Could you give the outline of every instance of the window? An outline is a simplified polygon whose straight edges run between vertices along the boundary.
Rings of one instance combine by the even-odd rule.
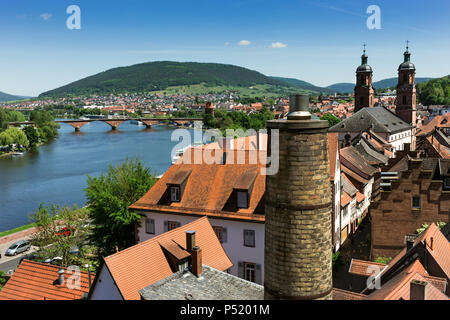
[[[412,203],[413,210],[414,209],[419,209],[421,208],[420,197],[421,196],[413,196]]]
[[[171,201],[174,202],[180,202],[181,200],[180,191],[180,187],[171,187]]]
[[[167,224],[168,231],[175,229],[179,226],[179,223],[174,221],[168,221]]]
[[[256,268],[256,264],[252,263],[244,263],[244,276],[245,280],[252,282],[255,282]]]
[[[155,223],[154,219],[146,218],[146,233],[149,234],[155,234]]]
[[[407,103],[407,99],[406,96],[403,96],[403,104],[406,104]]]
[[[218,238],[221,243],[223,242],[223,228],[218,226],[213,226],[213,229],[216,234]]]
[[[255,247],[255,231],[253,230],[244,230],[244,246],[249,247]]]
[[[248,192],[246,191],[237,191],[237,207],[240,208],[248,208]]]
[[[450,178],[445,178],[444,181],[444,189],[450,189]]]
[[[360,100],[360,105],[363,105],[364,103],[364,97],[361,97]]]

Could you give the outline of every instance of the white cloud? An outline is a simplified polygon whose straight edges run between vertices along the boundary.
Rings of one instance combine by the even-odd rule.
[[[225,42],[225,46],[229,46],[230,44],[230,42]]]
[[[238,44],[238,45],[243,46],[247,46],[251,44],[251,42],[247,40],[241,40]]]
[[[286,48],[287,46],[288,45],[280,42],[275,42],[271,44],[270,47],[271,48]]]
[[[40,18],[46,21],[50,19],[52,16],[52,14],[50,13],[44,13],[40,15]]]

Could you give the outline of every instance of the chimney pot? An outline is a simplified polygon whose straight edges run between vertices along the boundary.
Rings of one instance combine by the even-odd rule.
[[[311,114],[309,111],[309,96],[307,95],[292,95],[290,98],[290,108],[288,116],[288,120],[310,120],[311,118]]]
[[[195,246],[195,234],[196,232],[192,230],[186,232],[186,252],[187,250],[190,254],[192,252]]]
[[[63,285],[64,283],[64,269],[61,269],[57,272],[59,276],[58,278],[58,282],[56,282],[60,285]]]
[[[191,251],[192,267],[192,272],[196,277],[200,277],[202,274],[202,251],[200,247],[195,246],[193,249],[192,253]]]
[[[427,290],[428,292],[427,282],[415,280],[410,281],[410,300],[427,300]]]

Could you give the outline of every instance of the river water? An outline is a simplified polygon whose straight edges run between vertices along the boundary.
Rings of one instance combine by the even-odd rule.
[[[84,126],[80,132],[75,133],[73,128],[66,124],[61,124],[60,135],[55,141],[39,147],[37,151],[29,152],[22,156],[9,156],[0,158],[0,232],[21,226],[30,223],[28,216],[36,210],[41,202],[45,204],[73,205],[84,206],[86,198],[83,190],[87,187],[86,180],[87,175],[97,176],[102,172],[107,172],[108,164],[117,165],[124,161],[127,157],[132,158],[139,157],[150,169],[158,174],[163,174],[171,165],[171,156],[172,148],[179,142],[171,142],[171,135],[174,130],[162,125],[157,125],[150,129],[127,122],[122,124],[117,131],[112,131],[109,125],[101,122],[91,122]]]

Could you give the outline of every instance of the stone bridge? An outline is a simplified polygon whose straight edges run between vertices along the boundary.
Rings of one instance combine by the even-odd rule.
[[[143,122],[148,129],[151,129],[153,125],[166,122],[171,123],[175,123],[179,125],[185,125],[186,123],[190,123],[194,121],[202,121],[201,118],[151,118],[135,118],[137,119],[129,118],[120,118],[116,119],[99,119],[77,120],[58,120],[54,122],[60,123],[64,123],[70,125],[74,128],[76,132],[80,131],[82,127],[88,123],[97,121],[106,123],[111,126],[112,130],[117,130],[120,125],[125,122],[132,120],[140,121]],[[29,122],[13,122],[9,123],[9,127],[10,126],[31,125],[35,126],[34,122],[27,121]]]

